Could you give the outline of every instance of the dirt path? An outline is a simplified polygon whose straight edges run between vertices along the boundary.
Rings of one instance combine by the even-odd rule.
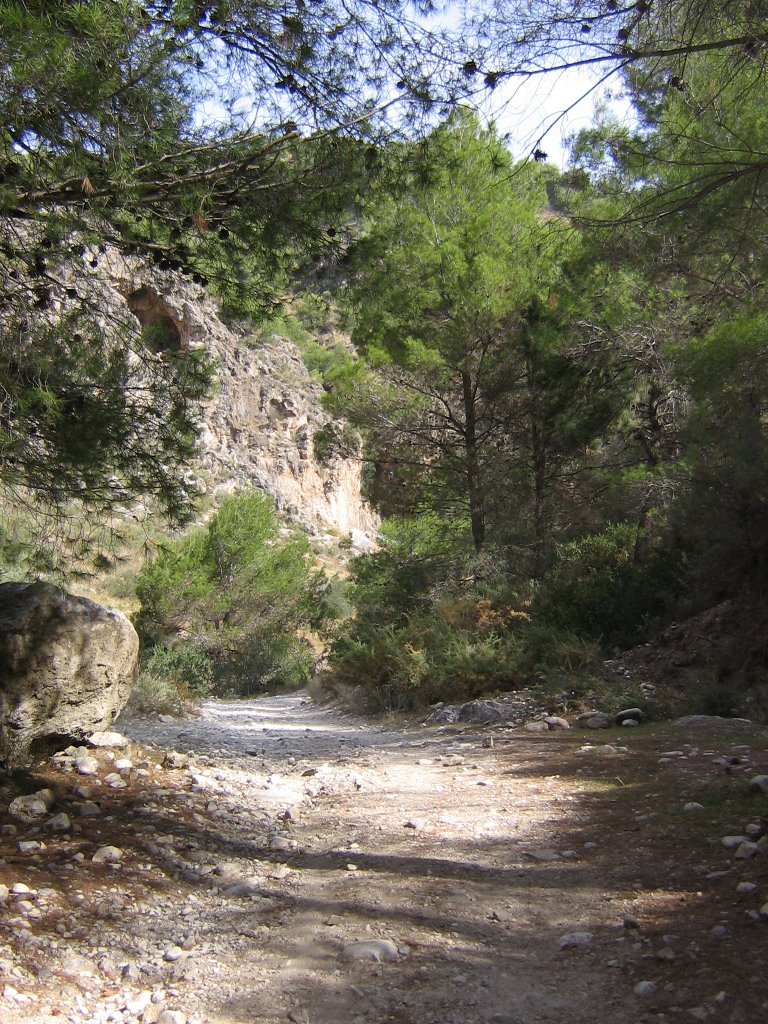
[[[532,735],[515,729],[374,727],[295,695],[249,702],[206,704],[201,717],[184,721],[128,720],[120,726],[133,742],[130,751],[95,751],[96,774],[80,777],[73,753],[4,788],[3,808],[18,791],[54,790],[50,815],[67,814],[69,829],[2,818],[0,882],[13,889],[0,911],[0,1018],[4,1023],[243,1024],[292,1020],[297,1024],[521,1024],[708,1020],[758,1024],[768,1012],[768,850],[739,860],[721,841],[726,834],[760,839],[768,796],[750,792],[747,780],[768,770],[766,731],[717,720],[689,725]],[[115,846],[113,863],[97,854]]]

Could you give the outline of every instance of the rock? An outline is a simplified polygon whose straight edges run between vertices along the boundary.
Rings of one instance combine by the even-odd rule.
[[[0,759],[12,767],[23,763],[34,740],[60,735],[83,736],[105,729],[125,705],[134,685],[138,667],[138,635],[125,615],[81,597],[71,596],[49,583],[0,583]]]
[[[453,754],[446,754],[441,757],[440,762],[441,766],[450,767],[458,766],[464,764],[464,759],[461,755]]]
[[[671,724],[675,727],[705,726],[713,724],[723,724],[729,728],[747,726],[752,724],[750,720],[739,718],[725,718],[721,716],[702,715],[690,715],[679,718]]]
[[[592,933],[586,932],[574,932],[562,935],[558,941],[558,948],[562,950],[587,946],[591,943],[594,937]]]
[[[163,956],[164,961],[169,962],[177,962],[183,955],[183,951],[181,947],[177,945],[173,945],[165,950]]]
[[[127,788],[127,784],[120,774],[114,772],[104,776],[104,782],[109,788],[116,789],[123,789]]]
[[[696,812],[705,809],[703,805],[695,801],[691,801],[686,803],[683,807],[683,812]]]
[[[655,993],[657,989],[656,983],[649,981],[641,981],[634,985],[633,991],[636,995],[643,997],[651,995]]]
[[[81,755],[75,759],[74,765],[77,773],[86,776],[93,776],[98,772],[99,766],[99,762],[96,758],[89,755]]]
[[[737,860],[745,860],[754,856],[758,849],[758,845],[750,841],[746,840],[738,846],[734,855]]]
[[[744,895],[753,893],[757,889],[757,885],[754,883],[746,881],[741,881],[743,882],[739,882],[736,888],[736,893]]]
[[[623,727],[636,727],[640,725],[639,721],[632,719],[626,719],[619,724]]]
[[[50,819],[45,823],[45,827],[53,831],[67,831],[71,829],[71,823],[67,813],[61,812]]]
[[[459,707],[452,705],[437,708],[425,719],[424,724],[454,724],[458,719]]]
[[[102,813],[99,805],[92,801],[86,800],[82,804],[78,805],[77,810],[80,817],[97,817]]]
[[[397,945],[389,940],[374,939],[355,942],[345,947],[341,955],[342,959],[348,961],[369,959],[377,962],[388,961],[394,961],[398,959],[399,953]]]
[[[165,754],[162,763],[163,767],[171,769],[182,769],[188,767],[190,763],[190,759],[188,755],[180,753],[176,751],[170,751]]]
[[[644,712],[639,708],[630,708],[618,712],[614,717],[615,724],[620,726],[628,722],[632,722],[637,725],[644,720],[645,716]]]
[[[565,730],[570,729],[570,723],[565,719],[558,716],[550,715],[545,718],[544,721],[551,730]]]
[[[476,699],[463,704],[459,707],[457,721],[478,724],[488,724],[504,720],[503,706],[499,702],[491,700]]]
[[[579,715],[577,719],[577,723],[580,727],[594,729],[610,728],[614,724],[614,720],[612,716],[606,713],[597,711],[591,711]]]
[[[156,1019],[156,1024],[187,1024],[187,1017],[182,1011],[166,1009],[160,1012]]]
[[[48,812],[50,808],[48,802],[38,793],[18,797],[12,801],[7,812],[13,817],[26,824],[32,824],[41,820]]]
[[[97,731],[87,737],[87,741],[90,746],[97,748],[104,748],[123,749],[129,746],[129,741],[127,737],[119,732],[111,731]]]
[[[745,836],[738,836],[731,835],[722,837],[721,841],[721,845],[727,849],[736,849],[747,840]]]
[[[116,863],[122,860],[123,852],[120,848],[113,846],[105,846],[98,849],[91,858],[94,863]]]
[[[33,840],[28,840],[26,841],[19,841],[17,845],[20,853],[33,853],[44,848],[44,844],[39,841]]]
[[[557,851],[550,849],[537,848],[526,851],[526,855],[540,862],[545,862],[543,863],[559,861],[561,859],[560,855]]]
[[[546,721],[541,720],[527,722],[524,726],[524,731],[531,733],[546,733],[550,731]]]
[[[759,775],[752,778],[749,782],[750,789],[754,792],[761,792],[768,795],[768,775]]]

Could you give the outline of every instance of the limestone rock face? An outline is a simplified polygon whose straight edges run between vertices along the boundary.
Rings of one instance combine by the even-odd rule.
[[[125,615],[84,598],[71,596],[49,583],[0,583],[0,759],[11,767],[21,764],[34,740],[49,736],[83,737],[94,731],[106,729],[126,703],[137,676],[139,642],[135,630]]]
[[[201,410],[201,451],[189,474],[190,491],[212,491],[215,499],[253,486],[271,496],[278,511],[314,534],[330,528],[350,539],[355,547],[365,548],[376,535],[379,518],[361,496],[361,460],[335,456],[319,462],[314,455],[313,436],[331,421],[321,405],[322,385],[311,378],[294,343],[276,336],[258,344],[220,320],[215,302],[201,287],[174,274],[120,257],[110,250],[101,262],[98,280],[94,282],[101,308],[112,308],[114,318],[135,317],[152,346],[207,350],[216,364],[216,380],[212,396]]]

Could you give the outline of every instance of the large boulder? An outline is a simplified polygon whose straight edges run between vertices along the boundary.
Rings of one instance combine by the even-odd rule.
[[[49,737],[80,737],[108,728],[127,701],[137,677],[139,641],[134,628],[123,614],[81,597],[73,596],[48,583],[0,583],[0,759],[10,768],[23,763],[34,740]]]

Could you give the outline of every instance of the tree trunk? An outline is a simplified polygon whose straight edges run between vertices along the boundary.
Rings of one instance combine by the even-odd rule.
[[[471,375],[462,371],[462,382],[465,424],[466,477],[469,500],[471,532],[475,548],[479,552],[484,544],[485,535],[484,499],[480,471],[476,430],[475,401]]]

